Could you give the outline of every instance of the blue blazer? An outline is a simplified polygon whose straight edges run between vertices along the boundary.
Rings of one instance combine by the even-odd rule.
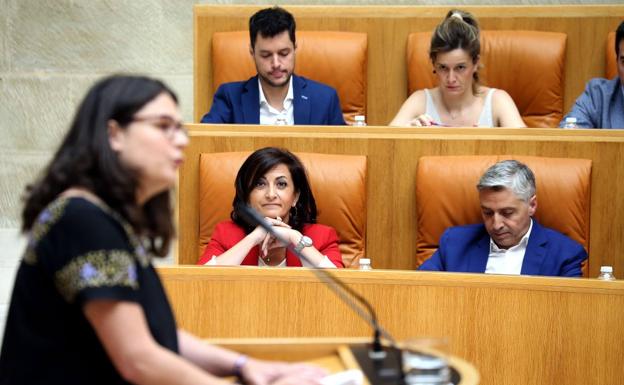
[[[221,84],[214,96],[211,110],[201,118],[201,123],[252,124],[260,124],[258,75],[246,81]],[[293,74],[293,90],[294,124],[299,125],[345,125],[338,96],[335,90],[328,86]]]
[[[576,117],[578,128],[624,128],[624,97],[619,76],[613,79],[595,78],[588,82],[584,91],[577,99],[572,109],[564,118],[560,123],[560,127],[564,126],[566,117]]]
[[[536,275],[577,277],[581,276],[581,264],[587,257],[587,253],[580,244],[564,235],[553,230],[541,226],[537,221],[533,220],[533,224],[521,270],[521,275]],[[490,237],[483,224],[475,224],[448,228],[441,237],[439,249],[426,261],[420,266],[419,270],[463,272],[485,273],[489,253]]]

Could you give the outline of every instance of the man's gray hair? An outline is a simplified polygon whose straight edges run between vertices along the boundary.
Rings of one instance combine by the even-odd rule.
[[[519,198],[527,202],[536,194],[535,178],[533,172],[523,163],[513,160],[505,160],[497,163],[490,167],[481,177],[477,185],[479,191],[487,189],[500,190],[505,188],[510,190]]]

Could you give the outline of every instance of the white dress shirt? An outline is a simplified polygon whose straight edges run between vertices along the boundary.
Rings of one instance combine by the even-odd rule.
[[[526,234],[522,238],[518,244],[508,249],[502,249],[498,247],[490,236],[490,249],[487,263],[485,273],[494,274],[501,274],[520,275],[525,254],[532,228],[533,221],[531,220],[529,228]]]
[[[294,125],[293,86],[292,84],[293,80],[292,75],[289,82],[288,91],[285,99],[283,102],[283,110],[280,111],[270,105],[265,96],[260,79],[258,79],[259,87],[259,99],[260,121],[260,125],[279,125],[278,121],[281,120],[281,125]]]

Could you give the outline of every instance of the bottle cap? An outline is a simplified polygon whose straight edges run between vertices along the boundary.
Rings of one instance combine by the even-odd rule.
[[[354,121],[359,122],[364,122],[365,120],[365,116],[363,115],[357,115],[354,117]]]
[[[368,258],[361,258],[360,257],[359,262],[360,265],[365,264],[370,265],[370,259]]]
[[[601,266],[600,268],[600,272],[603,273],[612,273],[613,271],[613,270],[612,266]]]
[[[567,117],[565,120],[565,122],[570,123],[575,123],[577,122],[577,118],[575,117]]]

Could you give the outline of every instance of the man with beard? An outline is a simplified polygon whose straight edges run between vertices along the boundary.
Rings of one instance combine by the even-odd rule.
[[[258,11],[249,19],[250,43],[250,52],[257,70],[257,75],[246,81],[222,84],[215,93],[211,109],[202,119],[202,123],[257,124],[278,125],[283,124],[294,125],[345,125],[337,93],[329,86],[292,74],[295,66],[296,43],[295,32],[296,26],[294,18],[289,12],[277,6]]]

